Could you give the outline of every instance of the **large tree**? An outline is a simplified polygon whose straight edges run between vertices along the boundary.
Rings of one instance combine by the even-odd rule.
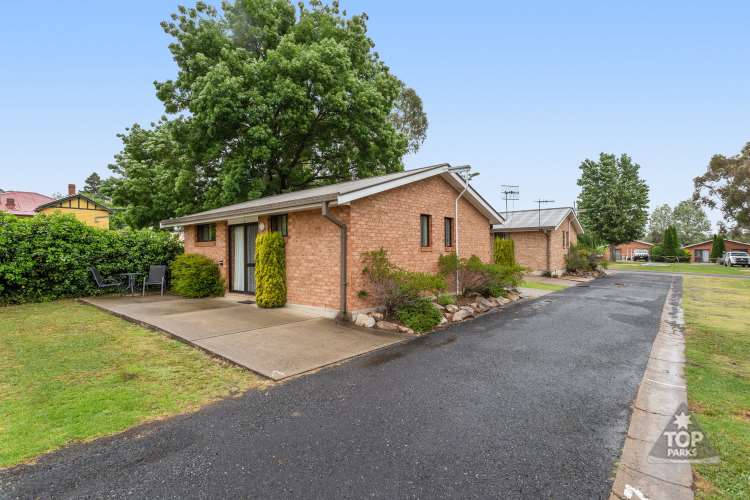
[[[611,246],[643,237],[648,211],[649,189],[645,181],[639,177],[640,166],[625,154],[618,157],[612,154],[601,153],[598,161],[587,159],[580,165],[581,175],[578,181],[581,191],[578,198],[578,207],[582,224],[588,230],[599,236]]]
[[[662,242],[664,233],[668,226],[672,224],[673,214],[671,207],[666,203],[659,206],[654,210],[649,218],[648,232],[647,237],[650,242],[657,244]]]
[[[682,245],[687,245],[707,240],[709,237],[711,226],[710,222],[705,212],[697,203],[692,200],[686,200],[679,203],[674,209],[672,220],[676,228],[679,240]]]
[[[98,173],[94,172],[86,178],[83,191],[87,193],[95,195],[99,195],[102,185],[102,180]]]
[[[750,141],[743,148],[739,155],[728,157],[721,155],[714,155],[709,163],[706,173],[694,179],[695,192],[693,198],[709,207],[720,209],[725,219],[739,232],[750,230]]]
[[[168,116],[149,128],[134,125],[121,135],[124,146],[111,168],[118,177],[106,186],[116,205],[125,207],[129,223],[136,226],[155,225],[162,218],[322,184],[402,170],[402,156],[417,150],[424,139],[427,123],[419,97],[394,76],[380,59],[367,33],[366,14],[347,17],[335,1],[326,6],[319,0],[299,4],[296,9],[290,0],[240,0],[223,3],[221,11],[200,1],[194,8],[181,7],[162,28],[174,39],[169,48],[178,67],[176,78],[154,84]]]

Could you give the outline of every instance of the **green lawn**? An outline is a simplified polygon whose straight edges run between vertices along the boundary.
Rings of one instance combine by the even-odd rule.
[[[711,264],[692,264],[684,263],[676,264],[654,263],[624,263],[619,262],[615,263],[609,263],[608,268],[617,270],[636,271],[668,272],[673,273],[692,273],[711,274],[734,275],[741,275],[750,277],[750,268],[734,267],[726,267],[721,265]]]
[[[563,290],[569,287],[564,286],[556,284],[532,281],[522,281],[522,283],[518,286],[527,288],[544,290],[555,291]]]
[[[687,329],[687,360],[686,373],[690,409],[697,417],[711,443],[720,454],[721,463],[717,465],[694,465],[698,480],[699,496],[706,498],[750,498],[750,280],[691,277],[687,276],[684,282],[684,304]]]
[[[59,301],[51,303],[25,305],[0,308],[0,467],[14,465],[70,443],[116,433],[142,422],[191,410],[222,397],[240,393],[263,384],[260,378],[244,370],[222,363],[191,347],[74,301]]]

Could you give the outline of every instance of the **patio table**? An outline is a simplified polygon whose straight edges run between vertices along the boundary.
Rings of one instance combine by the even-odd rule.
[[[130,292],[130,295],[135,295],[134,287],[135,287],[136,279],[139,275],[145,274],[140,272],[130,272],[128,273],[120,273],[120,276],[128,277],[128,283],[127,288]]]

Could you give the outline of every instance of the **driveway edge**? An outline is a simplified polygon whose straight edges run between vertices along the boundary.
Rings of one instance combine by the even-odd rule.
[[[684,376],[685,354],[684,322],[682,304],[682,279],[678,278],[671,284],[662,312],[659,331],[654,341],[643,377],[632,405],[633,409],[627,434],[611,492],[610,499],[682,499],[691,500],[695,497],[692,488],[693,481],[692,466],[688,463],[652,463],[648,459],[651,450],[681,404],[687,404],[687,389]]]

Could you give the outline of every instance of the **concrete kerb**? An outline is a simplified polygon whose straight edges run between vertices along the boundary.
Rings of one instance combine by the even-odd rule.
[[[687,391],[684,375],[685,355],[684,322],[681,304],[682,290],[682,280],[678,276],[670,288],[662,312],[660,328],[652,347],[644,375],[638,389],[623,450],[618,464],[610,498],[617,499],[643,498],[654,499],[694,499],[692,487],[693,481],[692,466],[688,463],[653,463],[648,460],[649,453],[679,406],[687,403]]]

